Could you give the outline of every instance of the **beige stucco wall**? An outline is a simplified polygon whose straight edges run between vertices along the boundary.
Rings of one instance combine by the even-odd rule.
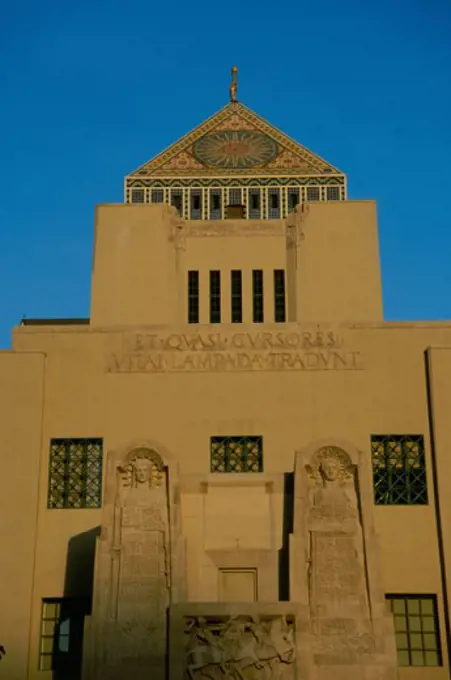
[[[442,669],[402,669],[400,678],[448,678],[443,590],[434,489],[424,352],[431,345],[451,345],[451,324],[383,324],[375,208],[371,201],[312,205],[302,223],[295,277],[297,323],[251,325],[250,275],[253,268],[265,270],[265,286],[271,290],[272,269],[291,266],[283,223],[186,223],[183,234],[167,208],[159,206],[100,206],[97,210],[91,326],[26,326],[14,329],[13,352],[0,355],[0,372],[9,426],[19,431],[28,464],[13,469],[23,496],[11,498],[10,478],[4,483],[15,520],[29,527],[27,539],[20,546],[10,518],[5,550],[11,554],[23,550],[24,586],[21,591],[23,618],[31,611],[31,625],[16,633],[3,629],[11,668],[25,664],[18,647],[29,645],[29,679],[47,677],[37,670],[41,602],[44,597],[85,594],[88,585],[84,575],[68,588],[69,552],[75,541],[83,554],[100,522],[100,510],[47,510],[49,447],[50,438],[103,437],[105,452],[139,439],[160,443],[180,467],[181,503],[188,558],[188,598],[193,601],[218,598],[218,569],[235,562],[262,570],[259,598],[271,598],[278,589],[276,565],[283,538],[284,475],[292,471],[295,451],[316,440],[343,439],[370,455],[370,434],[424,434],[426,446],[429,505],[420,507],[375,507],[375,524],[381,540],[383,585],[387,593],[435,593],[439,596],[441,633],[445,665]],[[210,436],[262,434],[264,443],[264,473],[248,475],[210,475]],[[244,323],[208,326],[208,270],[223,270],[223,312],[226,322],[230,313],[228,281],[231,268],[244,270]],[[439,463],[440,497],[449,496],[446,427],[447,382],[436,386],[434,409],[441,414],[443,450]],[[191,268],[201,271],[201,326],[186,325],[186,272]],[[313,347],[314,341],[327,339],[330,332],[336,340],[337,347]],[[241,369],[230,365],[229,349],[242,357]],[[265,299],[266,319],[273,317],[272,294]],[[16,601],[8,592],[2,594],[8,611]],[[270,370],[271,354],[277,353],[278,370]],[[30,470],[25,488],[20,476],[25,468]],[[45,394],[42,402],[44,355],[29,352],[45,353]],[[297,338],[304,347],[294,350],[290,344]],[[10,580],[14,563],[8,561],[6,575]],[[440,511],[446,516],[446,501]]]
[[[370,434],[392,433],[425,435],[430,505],[419,507],[375,507],[375,521],[382,547],[382,575],[386,593],[442,593],[442,587],[427,404],[427,388],[424,353],[429,344],[451,344],[451,324],[390,324],[330,326],[342,339],[342,350],[359,352],[359,370],[210,371],[202,372],[127,372],[131,364],[121,363],[122,372],[111,372],[111,351],[130,346],[138,330],[140,335],[164,333],[164,329],[148,327],[120,333],[117,329],[93,331],[89,327],[44,329],[20,328],[15,332],[14,347],[19,350],[38,348],[47,353],[46,400],[41,459],[40,496],[31,638],[30,674],[36,667],[41,597],[63,595],[69,539],[95,528],[100,521],[100,510],[47,510],[48,443],[51,437],[104,437],[105,451],[138,438],[161,442],[180,465],[184,530],[188,539],[188,596],[192,601],[218,598],[218,570],[221,566],[221,550],[247,550],[252,564],[268,551],[274,555],[281,548],[283,516],[283,474],[292,470],[295,450],[313,441],[335,436],[347,440],[370,455]],[[209,474],[209,436],[223,434],[262,434],[264,439],[264,473],[260,475],[219,476]],[[195,331],[190,326],[171,327],[171,337],[188,337]],[[418,677],[447,677],[445,668],[416,671]],[[241,334],[240,341],[255,336],[255,325],[241,326],[232,330]],[[284,332],[314,333],[317,328],[306,325],[285,327]],[[446,498],[446,459],[440,474],[442,497]],[[445,647],[444,617],[441,603],[442,642]],[[274,333],[274,327],[263,326],[263,332]],[[228,566],[225,553],[222,566]]]
[[[28,648],[30,639],[31,607],[35,583],[35,555],[40,464],[41,466],[44,375],[45,357],[40,353],[20,353],[0,352],[0,412],[2,416],[0,431],[0,453],[2,460],[2,472],[0,479],[0,641],[6,648],[7,654],[1,662],[0,674],[8,680],[25,680],[28,661]]]
[[[374,201],[348,201],[343,202],[312,204],[308,206],[299,225],[296,264],[288,249],[285,222],[281,220],[180,221],[166,205],[104,205],[96,207],[95,226],[95,243],[92,288],[91,322],[93,326],[165,324],[183,323],[187,317],[185,296],[187,271],[193,269],[200,272],[200,323],[208,323],[208,276],[210,270],[219,269],[222,274],[222,321],[230,323],[230,271],[235,268],[243,271],[244,322],[252,322],[251,278],[253,269],[264,270],[265,321],[274,321],[273,269],[286,269],[289,295],[295,308],[291,321],[311,322],[382,321],[382,304],[377,232],[376,207]]]

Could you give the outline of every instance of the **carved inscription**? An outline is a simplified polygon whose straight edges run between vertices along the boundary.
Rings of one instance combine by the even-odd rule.
[[[228,335],[224,333],[190,334],[141,334],[126,336],[120,349],[112,352],[107,356],[106,371],[112,373],[198,372],[240,371],[331,370],[358,370],[363,368],[361,352],[344,348],[342,338],[332,331],[318,332],[271,332],[253,333],[241,332]]]

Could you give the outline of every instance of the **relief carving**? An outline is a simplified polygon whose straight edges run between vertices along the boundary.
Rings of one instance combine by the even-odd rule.
[[[198,617],[187,620],[186,635],[187,639],[186,650],[186,676],[191,680],[203,677],[215,680],[217,676],[223,680],[269,680],[273,678],[283,679],[292,677],[295,654],[294,624],[281,615],[267,619],[252,617],[236,616],[224,621],[216,621]]]
[[[314,665],[321,668],[321,679],[332,680],[339,666],[349,665],[349,677],[363,677],[362,667],[370,669],[374,665],[378,666],[391,677],[396,666],[395,645],[387,647],[384,631],[390,629],[391,620],[381,625],[379,618],[384,600],[374,581],[377,548],[371,515],[371,490],[366,486],[369,471],[360,469],[366,463],[363,455],[354,450],[351,454],[339,446],[330,444],[308,449],[298,454],[296,461],[295,492],[295,517],[293,537],[294,555],[293,565],[298,563],[296,573],[305,576],[296,582],[292,576],[293,589],[300,601],[308,605],[310,624],[310,644]],[[304,557],[307,565],[307,579],[304,570]],[[385,655],[383,661],[379,655],[382,651]]]
[[[347,519],[356,520],[358,515],[357,510],[357,500],[354,482],[354,471],[351,461],[345,452],[336,447],[325,447],[318,452],[313,461],[313,466],[307,466],[307,471],[311,488],[311,497],[310,520],[327,520],[335,522],[342,522]]]
[[[185,223],[181,218],[177,209],[173,206],[170,206],[170,227],[169,240],[175,244],[176,250],[186,250],[186,227]]]
[[[142,617],[148,609],[148,615],[162,615],[169,602],[170,574],[169,561],[170,556],[166,477],[163,462],[156,452],[145,449],[139,449],[132,452],[127,458],[124,464],[117,468],[118,476],[117,510],[115,514],[116,522],[120,522],[120,527],[113,530],[116,535],[120,534],[120,564],[118,578],[118,600],[117,604],[119,619],[140,612]]]
[[[285,223],[286,225],[286,235],[288,248],[294,251],[295,266],[297,269],[299,262],[299,251],[301,242],[306,237],[303,228],[303,223],[309,212],[309,206],[306,204],[298,204],[293,211],[287,218]]]

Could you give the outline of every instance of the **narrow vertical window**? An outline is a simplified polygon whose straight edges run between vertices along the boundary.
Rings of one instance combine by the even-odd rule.
[[[264,320],[263,295],[263,270],[253,270],[253,323],[262,323]]]
[[[199,272],[193,270],[188,272],[188,323],[199,323]]]
[[[221,319],[221,298],[220,275],[220,271],[214,270],[216,271],[210,271],[210,323],[220,323]]]
[[[241,270],[231,270],[231,317],[232,323],[242,323],[242,274]]]
[[[279,189],[269,189],[268,193],[269,203],[269,219],[280,219],[280,194]]]
[[[274,296],[275,322],[282,322],[282,323],[286,321],[286,313],[285,290],[285,274],[284,270],[274,270]]]
[[[289,188],[288,191],[288,212],[290,213],[294,211],[296,207],[299,203],[299,189],[297,188]]]
[[[191,189],[191,209],[190,218],[194,220],[195,219],[202,219],[202,193],[201,189]]]
[[[171,205],[175,207],[178,212],[181,217],[183,213],[183,197],[182,190],[180,189],[174,189],[176,190],[171,190]]]
[[[221,219],[221,189],[210,189],[210,219]]]
[[[260,189],[249,189],[249,213],[250,219],[261,219],[261,206],[260,193]]]

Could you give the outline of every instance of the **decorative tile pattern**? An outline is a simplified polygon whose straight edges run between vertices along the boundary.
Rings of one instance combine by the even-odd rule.
[[[172,187],[176,188],[187,187],[208,187],[259,186],[290,186],[297,187],[308,186],[333,185],[342,186],[344,183],[344,177],[336,176],[328,176],[296,177],[288,175],[273,177],[264,176],[258,177],[214,177],[210,175],[209,177],[202,177],[190,178],[186,177],[168,178],[159,178],[155,177],[150,179],[140,178],[128,178],[126,184],[127,189],[131,189],[137,187]]]
[[[103,445],[101,439],[51,439],[50,454],[48,500],[48,508],[54,509],[83,508],[101,508],[102,458]]]
[[[197,173],[200,169],[191,164],[197,160],[191,154],[192,148],[200,139],[213,133],[229,132],[234,131],[241,135],[251,131],[269,138],[281,149],[281,156],[273,170],[275,174],[280,174],[281,170],[296,167],[300,172],[308,174],[343,174],[318,156],[296,142],[242,104],[238,103],[230,103],[221,110],[153,159],[128,176],[180,173],[179,160],[187,161],[184,169],[187,174]],[[240,168],[235,166],[234,171],[249,172],[249,165]],[[184,152],[187,157],[179,157],[177,161],[172,160]],[[229,170],[230,166],[226,165],[223,170]],[[175,163],[175,166],[165,165]]]
[[[248,130],[226,130],[202,137],[194,144],[193,153],[197,160],[207,166],[228,169],[242,169],[265,165],[277,155],[278,149],[277,143],[268,136]]]

